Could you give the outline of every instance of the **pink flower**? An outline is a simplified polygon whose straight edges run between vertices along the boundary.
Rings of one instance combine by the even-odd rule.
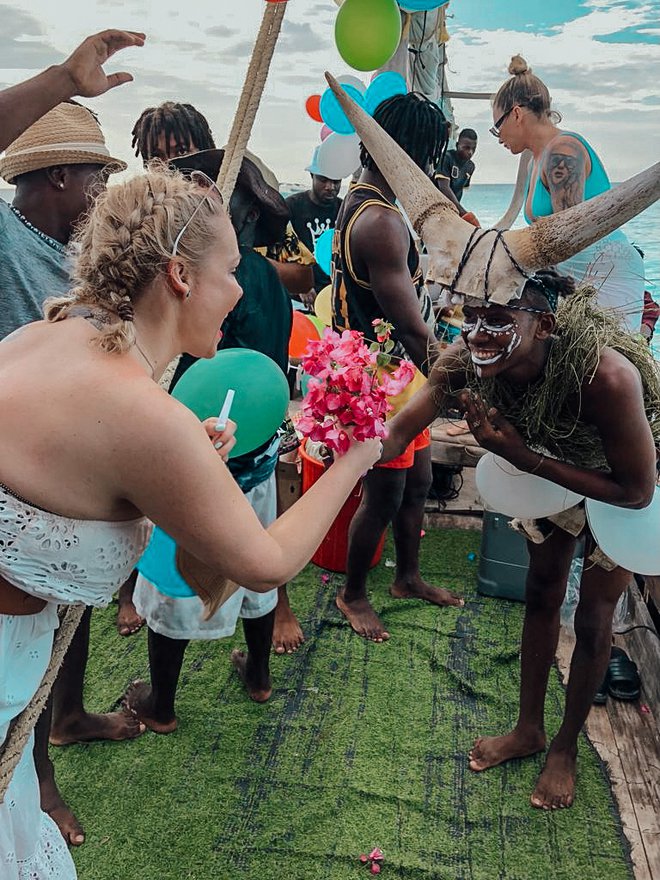
[[[383,358],[390,360],[382,345],[389,340],[392,327],[380,318],[372,322],[380,345],[368,344],[361,333],[347,329],[339,334],[327,328],[321,339],[310,342],[302,359],[303,368],[310,376],[307,393],[303,401],[301,416],[297,424],[298,430],[304,435],[339,453],[345,452],[350,444],[347,428],[352,428],[354,439],[361,440],[386,436],[385,418],[391,407],[386,399],[399,393],[411,380],[415,372],[414,366],[405,360],[392,372],[380,368],[378,362]]]

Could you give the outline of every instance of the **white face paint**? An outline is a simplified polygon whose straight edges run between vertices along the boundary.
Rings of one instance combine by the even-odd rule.
[[[521,342],[521,337],[518,331],[518,323],[514,319],[510,319],[503,323],[501,319],[494,318],[489,320],[488,315],[482,316],[466,316],[463,323],[462,331],[466,338],[472,362],[479,377],[481,373],[481,368],[509,358]],[[471,342],[467,338],[470,334],[480,332],[494,339],[506,336],[511,337],[505,348],[490,348],[482,344],[478,346]]]

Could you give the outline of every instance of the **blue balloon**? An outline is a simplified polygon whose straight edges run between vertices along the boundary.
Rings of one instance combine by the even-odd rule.
[[[321,116],[325,124],[336,133],[341,134],[352,134],[354,131],[354,127],[344,112],[331,89],[327,88],[321,97],[319,108]],[[363,106],[363,95],[356,87],[349,84],[342,84],[341,87],[359,106]]]
[[[315,241],[314,251],[314,255],[316,262],[324,273],[330,277],[331,271],[332,241],[333,241],[334,229],[325,229]]]
[[[429,11],[443,5],[439,0],[397,0],[400,7],[407,11]]]
[[[372,115],[381,102],[396,95],[405,95],[408,91],[406,82],[403,76],[397,72],[391,71],[387,71],[375,77],[367,89],[363,99],[366,112]]]
[[[153,531],[150,542],[136,566],[139,572],[163,594],[177,599],[193,597],[197,595],[180,574],[177,568],[175,559],[176,545],[173,539],[158,527],[156,526]]]

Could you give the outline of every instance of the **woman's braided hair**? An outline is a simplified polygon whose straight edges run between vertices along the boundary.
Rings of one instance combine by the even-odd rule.
[[[178,246],[177,254],[193,271],[200,266],[217,240],[217,226],[210,220],[225,212],[219,199],[205,198],[203,189],[180,173],[166,169],[160,163],[143,174],[109,188],[100,196],[72,243],[74,288],[66,295],[45,300],[44,311],[46,320],[53,322],[65,319],[71,310],[80,306],[102,313],[102,321],[109,328],[98,337],[98,345],[107,352],[124,352],[135,342],[133,307],[150,283],[166,270],[176,237],[203,199],[201,206],[187,228]]]

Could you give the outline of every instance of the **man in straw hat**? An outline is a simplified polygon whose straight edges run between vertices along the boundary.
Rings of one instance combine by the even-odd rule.
[[[397,144],[329,79],[331,87],[427,246],[436,278],[465,304],[462,339],[439,356],[424,387],[392,421],[384,458],[396,456],[424,425],[429,424],[448,400],[459,397],[471,430],[480,445],[513,465],[518,472],[506,481],[504,468],[493,464],[491,483],[500,486],[491,503],[515,507],[521,501],[514,481],[534,475],[544,479],[534,485],[546,504],[554,484],[562,503],[517,524],[528,536],[529,564],[522,643],[519,717],[511,733],[477,739],[469,754],[470,769],[480,771],[545,750],[544,707],[546,689],[558,641],[560,612],[577,537],[583,536],[589,563],[584,566],[575,621],[576,643],[571,662],[563,723],[548,748],[544,767],[531,796],[532,806],[547,810],[569,807],[574,801],[578,737],[610,659],[612,618],[618,599],[630,581],[632,570],[657,570],[657,558],[645,557],[641,549],[658,546],[657,463],[660,450],[660,384],[656,365],[643,342],[627,334],[613,316],[596,308],[594,288],[575,289],[575,281],[548,268],[604,237],[660,198],[660,163],[591,200],[538,220],[531,228],[506,232],[473,229],[462,220]],[[637,540],[615,541],[585,517],[585,508],[628,528]]]
[[[0,161],[0,176],[17,188],[12,206],[0,200],[0,289],[3,295],[3,308],[0,314],[0,339],[29,322],[42,318],[42,302],[46,297],[66,292],[70,284],[64,251],[73,229],[111,173],[125,169],[125,163],[111,156],[94,113],[71,100],[73,96],[94,97],[133,79],[128,72],[106,75],[102,65],[121,48],[144,45],[144,34],[109,29],[86,39],[65,61],[24,82],[0,92],[0,150],[6,150]],[[127,714],[89,715],[82,705],[81,659],[87,652],[90,613],[88,609],[73,643],[55,691],[59,722],[52,730],[53,741],[61,743],[100,738],[120,739],[135,736],[141,729]],[[40,778],[42,808],[52,816],[68,843],[79,845],[84,839],[82,828],[59,795],[48,753],[51,705],[37,724],[35,757]]]

